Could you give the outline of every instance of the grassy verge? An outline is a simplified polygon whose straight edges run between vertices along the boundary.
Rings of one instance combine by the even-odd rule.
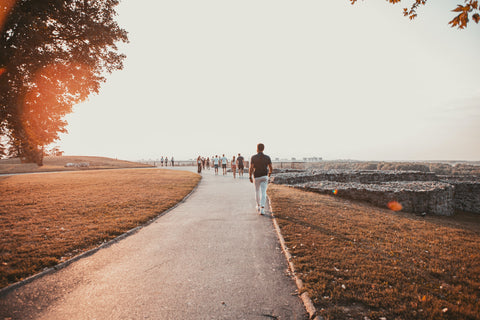
[[[24,175],[0,177],[0,287],[4,287],[92,248],[146,222],[181,201],[196,185],[201,177],[193,173],[167,170],[145,169],[125,170],[90,171]]]
[[[453,217],[418,217],[412,214],[385,210],[365,204],[277,185],[271,185],[268,192],[275,213],[298,272],[315,305],[325,319],[379,319],[383,317],[387,319],[480,319],[480,216],[460,213]]]

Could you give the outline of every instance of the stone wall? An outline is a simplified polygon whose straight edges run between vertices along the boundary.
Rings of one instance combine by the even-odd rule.
[[[329,170],[325,171],[319,170],[308,170],[300,172],[288,170],[284,171],[278,170],[275,176],[276,183],[283,184],[295,184],[313,181],[325,181],[348,182],[355,182],[367,184],[372,184],[385,182],[406,181],[438,181],[438,177],[433,173],[428,173],[417,171],[388,171],[366,170]]]
[[[471,176],[473,175],[480,176],[480,161],[443,161],[437,162],[433,161],[421,162],[402,162],[364,161],[342,160],[328,161],[324,160],[319,162],[304,162],[300,161],[286,162],[273,162],[273,167],[276,168],[315,169],[320,170],[372,170],[385,171],[389,170],[402,171],[412,171],[433,172],[440,175],[467,175]]]
[[[324,182],[310,182],[302,184],[296,184],[294,187],[325,194],[334,194],[341,197],[368,202],[379,207],[388,208],[388,203],[392,201],[398,202],[403,206],[403,211],[421,214],[454,215],[454,189],[452,185],[446,183],[436,182],[390,182],[375,184],[347,183],[340,183],[328,181]]]
[[[454,202],[455,208],[459,210],[464,211],[475,213],[480,213],[480,177],[464,176],[441,176],[440,179],[442,181],[450,184],[454,186],[455,193],[454,196]]]
[[[461,210],[480,214],[480,179],[473,177],[458,177],[438,176],[431,172],[409,171],[346,170],[308,170],[304,171],[292,170],[275,170],[274,183],[288,185],[330,195],[336,189],[336,195],[355,200],[366,201],[380,207],[386,207],[390,201],[398,201],[402,206],[404,211],[423,214],[453,215],[455,210]]]

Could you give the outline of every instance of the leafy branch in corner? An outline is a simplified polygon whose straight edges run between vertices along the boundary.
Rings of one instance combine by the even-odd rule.
[[[479,4],[477,0],[465,0],[463,5],[459,3],[456,8],[451,11],[457,13],[457,14],[449,23],[452,27],[456,27],[460,29],[465,29],[470,21],[470,16],[477,25],[480,21],[480,8]],[[415,19],[417,16],[417,9],[427,3],[427,0],[417,0],[408,8],[403,8],[403,14],[411,20]],[[395,4],[400,2],[402,0],[386,0],[390,3]],[[350,0],[351,4],[355,4],[358,0]]]

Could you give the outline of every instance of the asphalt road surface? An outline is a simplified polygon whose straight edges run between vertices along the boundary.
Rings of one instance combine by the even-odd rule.
[[[214,176],[212,170],[203,173],[203,178],[197,189],[186,201],[151,224],[134,234],[68,266],[0,296],[0,320],[9,319],[214,319],[309,319],[298,295],[294,282],[288,275],[286,261],[282,252],[270,217],[258,215],[255,211],[254,188],[245,175],[243,179],[233,179],[231,173],[227,176]]]

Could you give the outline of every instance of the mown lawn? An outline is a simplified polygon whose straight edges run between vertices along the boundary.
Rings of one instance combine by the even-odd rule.
[[[182,200],[199,182],[200,176],[194,173],[168,170],[150,169],[123,169],[111,170],[19,175],[0,177],[0,288],[50,267],[92,248],[148,221]]]
[[[273,210],[294,260],[297,271],[318,310],[324,319],[480,319],[480,215],[460,213],[452,217],[433,216],[420,217],[410,213],[395,212],[361,203],[277,185],[270,185],[268,192],[272,202]]]

